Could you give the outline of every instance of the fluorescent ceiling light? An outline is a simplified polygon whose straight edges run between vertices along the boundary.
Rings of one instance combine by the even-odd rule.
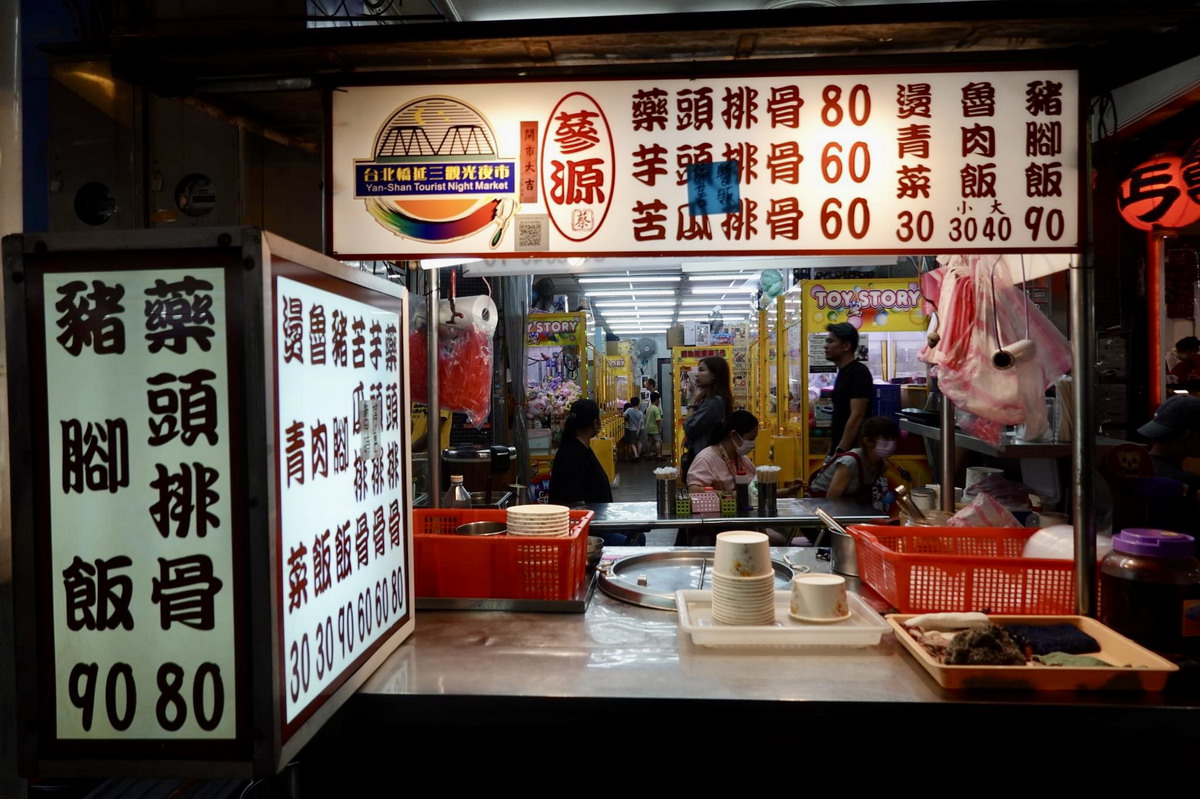
[[[716,282],[717,281],[729,281],[746,280],[751,279],[756,276],[749,273],[741,273],[737,274],[707,274],[699,275],[695,274],[689,275],[689,282],[706,281]]]
[[[681,281],[682,277],[678,275],[670,275],[654,276],[656,275],[640,276],[614,277],[576,278],[579,283],[648,283],[659,282],[668,283]]]
[[[603,315],[604,320],[614,321],[629,317],[637,318],[638,317],[645,318],[656,317],[669,318],[672,314],[668,311],[654,311],[650,310],[642,311],[631,310],[629,311],[615,311]]]
[[[667,329],[663,326],[658,328],[640,329],[634,329],[614,328],[610,331],[615,334],[651,334],[649,335],[666,333]]]
[[[433,258],[429,259],[423,259],[419,262],[422,269],[434,269],[454,266],[466,264],[476,263],[482,260],[478,258]]]
[[[633,289],[631,290],[611,290],[589,291],[585,292],[585,297],[627,297],[632,298],[636,296],[674,296],[677,292],[672,289]]]
[[[681,300],[678,304],[685,307],[700,306],[711,308],[719,305],[726,308],[742,310],[748,306],[748,301],[741,297],[733,297],[727,302],[723,302],[719,299],[715,298],[704,300]]]
[[[632,303],[640,308],[643,307],[673,307],[678,304],[672,300],[658,300],[644,301],[636,300]],[[592,306],[599,309],[610,308],[625,308],[631,304],[627,301],[616,301],[607,300],[593,303]]]
[[[757,285],[749,286],[744,285],[733,287],[719,287],[705,286],[695,287],[691,289],[691,294],[696,295],[703,295],[712,294],[716,295],[729,294],[740,294],[747,295],[757,293],[759,289]]]

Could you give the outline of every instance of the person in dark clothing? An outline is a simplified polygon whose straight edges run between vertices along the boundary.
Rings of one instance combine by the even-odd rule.
[[[833,408],[829,458],[834,457],[851,449],[856,446],[863,421],[867,418],[873,391],[873,379],[868,367],[857,359],[859,339],[858,331],[848,322],[827,325],[828,336],[825,341],[825,357],[839,368],[833,391]]]
[[[730,368],[726,360],[718,355],[701,358],[696,379],[699,391],[690,408],[683,426],[685,436],[683,456],[681,462],[683,476],[686,478],[688,468],[695,457],[707,447],[717,442],[719,432],[727,414],[733,410],[733,405]]]
[[[1200,457],[1200,397],[1177,395],[1169,398],[1156,409],[1153,419],[1138,429],[1139,433],[1151,441],[1150,454],[1158,484],[1154,486],[1154,496],[1146,498],[1150,523],[1163,529],[1195,536],[1200,532],[1200,475],[1183,469],[1184,459]],[[1178,486],[1177,491],[1163,489],[1167,481]]]
[[[549,503],[571,507],[592,503],[612,503],[612,492],[607,474],[590,446],[590,440],[600,432],[600,411],[596,401],[581,399],[573,403],[564,423],[562,441],[557,451],[552,465],[549,489]],[[605,539],[605,546],[645,545],[645,536],[640,533],[623,533],[615,531],[595,534]]]
[[[1187,336],[1177,341],[1174,348],[1179,360],[1168,372],[1168,383],[1174,385],[1194,384],[1200,377],[1200,340],[1195,336]]]

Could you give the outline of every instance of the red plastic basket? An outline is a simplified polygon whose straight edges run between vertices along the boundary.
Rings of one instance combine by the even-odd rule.
[[[1026,541],[1036,530],[1025,528],[951,528],[857,525],[847,528],[856,541],[858,572],[866,583],[902,613],[985,611],[996,614],[1027,615],[1068,615],[1074,613],[1074,565],[1072,561],[1021,558]]]
[[[460,598],[497,598],[566,600],[574,597],[585,576],[588,529],[594,515],[592,511],[571,510],[568,536],[563,537],[477,536],[456,535],[454,531],[459,525],[478,521],[507,522],[505,510],[414,509],[415,591],[419,597]]]

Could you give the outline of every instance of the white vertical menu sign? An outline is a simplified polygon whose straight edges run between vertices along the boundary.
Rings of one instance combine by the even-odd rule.
[[[370,304],[279,275],[274,282],[275,362],[277,373],[276,449],[279,526],[279,611],[282,617],[280,679],[284,693],[283,722],[288,729],[298,724],[372,648],[409,615],[411,602],[406,562],[409,527],[405,495],[407,456],[403,435],[404,415],[401,299],[387,298],[395,307]],[[340,281],[326,281],[321,285],[336,286]]]
[[[172,269],[164,262],[161,269],[46,273],[43,292],[48,456],[49,572],[51,585],[54,707],[57,738],[65,740],[227,740],[236,738],[235,616],[228,347],[224,271],[218,268]]]

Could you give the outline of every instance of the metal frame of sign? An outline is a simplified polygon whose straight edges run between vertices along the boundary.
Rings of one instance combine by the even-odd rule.
[[[1059,232],[1060,239],[1075,241],[1053,246],[1005,245],[994,236],[985,242],[981,236],[968,245],[964,235],[961,246],[947,246],[945,242],[922,243],[914,236],[908,244],[899,243],[881,248],[814,248],[798,241],[795,248],[755,248],[747,242],[728,241],[723,247],[673,250],[657,245],[654,251],[608,249],[508,250],[456,245],[470,238],[459,231],[446,232],[446,248],[432,252],[428,244],[405,248],[406,239],[395,234],[396,250],[387,253],[383,246],[368,252],[341,252],[334,237],[335,200],[331,189],[326,195],[326,247],[340,259],[451,257],[494,259],[521,258],[561,258],[569,256],[638,257],[668,253],[688,256],[739,255],[878,255],[918,249],[946,253],[1003,253],[1080,252],[1086,243],[1086,139],[1087,91],[1085,77],[1078,64],[1068,60],[1018,55],[1002,64],[973,58],[926,56],[890,60],[891,64],[884,68],[845,59],[807,62],[804,70],[789,70],[774,63],[751,70],[738,66],[709,65],[703,77],[720,80],[793,76],[797,77],[956,73],[981,74],[1033,70],[1057,70],[1074,72],[1079,82],[1075,116],[1064,116],[1064,141],[1070,140],[1079,157],[1069,165],[1075,169],[1075,227]],[[697,79],[695,74],[682,75],[665,67],[653,72],[637,75],[583,72],[569,76],[521,77],[519,83],[564,83],[564,90],[580,95],[579,86],[617,81]],[[451,94],[454,87],[518,82],[514,77],[491,77],[471,80],[419,81],[398,82],[378,77],[359,77],[342,88],[385,86],[402,91],[408,86],[445,86]],[[332,142],[336,131],[332,113],[335,88],[326,94],[326,142]],[[493,228],[498,226],[498,236],[503,236],[513,208],[498,205]],[[326,148],[326,184],[334,187],[334,146]],[[538,217],[543,228],[550,224],[540,203],[529,218]],[[415,216],[409,223],[418,225],[423,222]],[[376,208],[379,214],[394,213]],[[715,233],[712,244],[720,243]]]
[[[274,416],[273,318],[265,311],[274,275],[290,270],[320,284],[388,305],[408,328],[405,290],[284,240],[252,228],[214,228],[189,231],[133,231],[5,237],[3,244],[10,401],[10,428],[12,461],[29,467],[12,470],[15,664],[18,763],[25,775],[252,777],[276,773],[413,630],[411,570],[407,579],[408,612],[342,668],[335,680],[289,725],[284,723],[280,610],[279,537],[273,437],[268,441]],[[54,677],[54,575],[50,573],[50,491],[44,302],[45,276],[65,272],[87,273],[89,279],[114,271],[155,270],[162,275],[189,268],[220,268],[224,273],[230,490],[228,511],[232,552],[233,611],[216,622],[233,624],[236,698],[226,711],[236,717],[235,733],[222,739],[154,737],[59,738]],[[406,470],[399,486],[406,520],[403,555],[406,569],[411,559],[411,497]],[[161,689],[151,680],[138,683],[137,713],[154,713]],[[400,336],[400,391],[408,387],[406,334]],[[408,464],[408,402],[400,402],[403,453]],[[125,297],[125,305],[140,313],[139,298]],[[96,682],[97,702],[104,691],[103,674]],[[190,683],[182,692],[192,706]]]

